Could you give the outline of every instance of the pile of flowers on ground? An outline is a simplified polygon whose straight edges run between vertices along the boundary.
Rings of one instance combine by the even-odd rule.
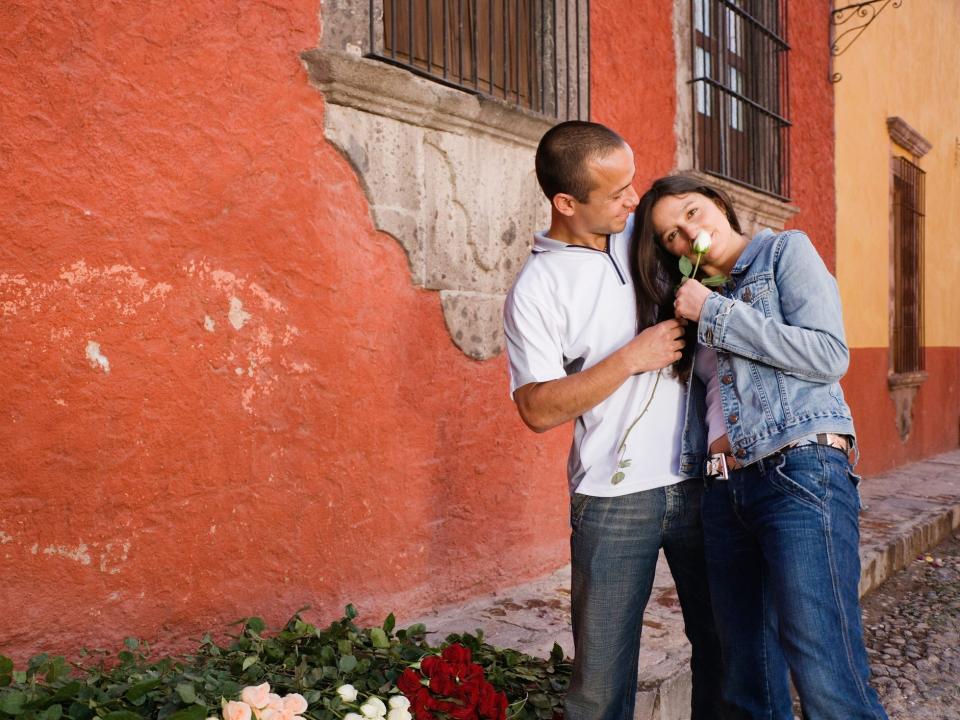
[[[222,699],[222,714],[223,720],[305,720],[301,714],[307,711],[308,704],[305,698],[299,693],[290,693],[283,697],[271,692],[269,682],[256,686],[246,686],[241,692],[239,701]],[[218,720],[213,717],[207,720]]]
[[[543,659],[486,644],[482,632],[448,635],[439,646],[428,643],[426,626],[418,623],[397,630],[391,613],[379,627],[357,627],[354,606],[347,606],[345,616],[325,627],[314,626],[297,614],[276,632],[270,633],[261,617],[244,618],[240,631],[221,644],[207,634],[193,655],[152,657],[149,645],[129,637],[115,657],[102,650],[84,651],[76,662],[41,652],[19,667],[0,653],[0,720],[55,720],[68,717],[85,720],[321,720],[505,720],[559,720],[572,668],[558,645]]]
[[[397,686],[410,701],[413,715],[418,720],[432,720],[447,718],[454,720],[505,720],[508,702],[505,694],[496,690],[485,678],[483,668],[472,661],[471,651],[462,645],[455,643],[445,648],[440,655],[431,655],[421,659],[419,672],[412,667],[406,669],[397,680]]]

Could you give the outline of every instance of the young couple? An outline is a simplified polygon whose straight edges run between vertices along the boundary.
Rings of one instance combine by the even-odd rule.
[[[539,433],[574,419],[574,435],[569,460],[574,671],[565,706],[566,720],[633,720],[641,626],[661,547],[673,574],[692,651],[692,719],[792,719],[791,676],[808,720],[886,720],[870,682],[858,601],[858,478],[851,470],[854,427],[838,381],[849,364],[837,287],[806,235],[796,230],[745,237],[724,192],[685,175],[661,178],[640,198],[633,187],[635,169],[632,150],[614,131],[595,123],[564,122],[544,134],[535,156],[538,181],[551,204],[551,228],[535,235],[534,249],[508,296],[504,315],[513,395],[523,422]],[[684,280],[678,265],[682,257],[698,267],[696,279]]]

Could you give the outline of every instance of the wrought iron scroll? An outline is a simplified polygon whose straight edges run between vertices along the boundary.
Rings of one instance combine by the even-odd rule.
[[[876,18],[891,4],[895,9],[902,5],[903,0],[867,0],[831,10],[831,55],[835,57],[845,52]],[[840,81],[843,76],[839,73],[832,73],[831,81],[835,83]],[[842,28],[841,32],[837,33]]]

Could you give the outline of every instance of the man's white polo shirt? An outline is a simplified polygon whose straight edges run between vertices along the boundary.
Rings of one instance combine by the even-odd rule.
[[[624,231],[609,237],[607,252],[561,243],[537,232],[533,250],[505,300],[504,321],[511,376],[511,393],[527,383],[553,381],[596,365],[636,336],[636,300],[629,268],[629,247],[633,224],[632,214]],[[632,376],[606,400],[576,419],[568,466],[570,492],[598,496],[617,496],[678,483],[680,434],[682,430],[683,388],[667,368],[660,373],[650,372]],[[631,430],[629,427],[650,403],[644,415]]]

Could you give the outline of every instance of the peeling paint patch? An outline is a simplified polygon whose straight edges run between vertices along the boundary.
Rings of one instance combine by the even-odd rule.
[[[206,331],[210,332],[214,332],[216,327],[215,322],[209,315],[205,315],[203,324]]]
[[[128,553],[131,546],[129,542],[124,541],[116,543],[110,542],[106,543],[99,559],[99,568],[101,572],[112,574],[118,574],[120,569],[117,565],[126,561],[128,557]]]
[[[7,544],[13,542],[13,537],[5,533],[4,531],[0,530],[0,544]]]
[[[81,543],[76,548],[72,548],[65,546],[49,546],[43,549],[43,554],[53,556],[57,556],[76,561],[84,565],[91,565],[91,558],[88,552],[87,544]]]
[[[57,398],[53,401],[59,406],[63,406],[63,407],[67,406],[67,403],[61,398]]]
[[[88,341],[86,348],[86,356],[94,369],[102,368],[105,373],[109,374],[110,370],[110,364],[108,358],[102,354],[99,343],[92,341]]]
[[[240,330],[244,325],[248,321],[252,318],[251,314],[243,310],[243,305],[241,300],[234,296],[230,300],[230,307],[228,315],[229,322],[236,330]]]

